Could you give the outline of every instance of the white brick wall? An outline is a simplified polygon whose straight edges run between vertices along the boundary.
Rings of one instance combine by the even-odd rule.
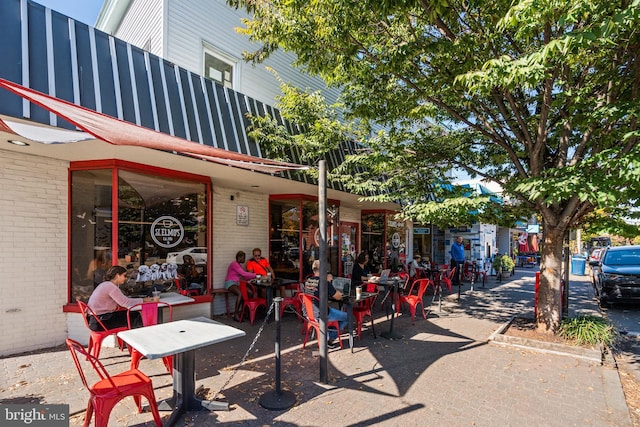
[[[67,335],[66,317],[61,308],[67,302],[67,240],[68,162],[0,150],[0,254],[0,270],[2,274],[0,281],[0,322],[3,332],[0,336],[0,356],[62,344]]]
[[[268,231],[268,195],[220,187],[216,187],[214,181],[213,186],[213,288],[219,288],[223,286],[229,264],[235,260],[236,253],[241,250],[247,253],[247,259],[251,256],[251,252],[254,247],[260,247],[266,257],[269,240]],[[249,210],[249,226],[236,225],[236,206],[246,206]],[[226,311],[224,296],[217,296],[214,301],[214,314],[220,314]],[[232,311],[235,303],[234,297],[230,295],[229,300]],[[234,200],[229,199],[233,196]]]

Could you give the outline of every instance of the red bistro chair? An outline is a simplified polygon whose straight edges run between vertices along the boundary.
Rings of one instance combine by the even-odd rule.
[[[110,413],[115,405],[125,397],[132,396],[138,408],[139,413],[142,413],[141,396],[144,396],[147,400],[157,426],[162,426],[161,418],[159,413],[151,379],[137,369],[133,369],[111,376],[97,357],[91,354],[79,343],[71,339],[66,339],[66,343],[70,351],[79,374],[84,385],[90,393],[90,398],[87,405],[84,427],[88,426],[95,411],[95,427],[108,427]],[[88,384],[83,367],[90,364],[100,379],[92,385]],[[87,362],[80,362],[84,358]]]
[[[444,284],[447,288],[450,294],[451,292],[452,294],[452,284],[453,278],[456,273],[457,268],[455,267],[453,268],[447,272],[442,272],[441,280],[441,284]]]
[[[319,348],[320,346],[321,335],[320,330],[320,325],[317,319],[315,319],[313,307],[314,303],[312,302],[319,299],[314,296],[306,293],[301,293],[306,319],[306,323],[307,327],[303,344],[304,349],[308,340],[310,330],[314,330],[317,337]],[[340,334],[339,321],[327,321],[327,329],[332,328],[336,329],[338,332],[338,338],[340,343],[340,347],[342,350],[342,341],[339,336]]]
[[[81,300],[77,300],[80,311],[86,326],[90,333],[88,348],[89,353],[94,357],[99,358],[102,342],[108,336],[116,334],[121,331],[125,331],[129,327],[123,327],[111,329],[107,329],[106,327],[95,314],[89,306]],[[94,331],[90,329],[89,324],[88,315],[92,315],[103,329],[102,331]],[[120,338],[118,338],[118,343],[121,350],[123,349],[124,344]]]
[[[131,329],[131,322],[130,315],[131,311],[138,307],[140,308],[143,326],[150,326],[158,323],[158,309],[164,307],[168,307],[169,311],[169,321],[172,321],[173,310],[171,305],[165,303],[155,302],[144,302],[128,308],[127,317],[129,329]],[[131,369],[138,369],[139,363],[143,356],[141,353],[134,348],[131,348]],[[173,375],[173,356],[166,356],[162,358],[167,371]]]
[[[425,292],[429,285],[433,286],[433,282],[429,279],[420,279],[413,283],[418,287],[417,295],[410,294],[408,295],[402,295],[400,298],[401,304],[408,304],[410,311],[412,324],[414,323],[417,306],[420,305],[422,306],[422,313],[425,320],[426,320],[426,314],[424,309],[423,296]]]
[[[189,288],[189,284],[188,284],[187,280],[182,277],[177,277],[174,279],[174,283],[179,293],[182,295],[191,297],[192,296],[197,296],[201,294],[200,289],[193,288]]]
[[[300,284],[294,284],[287,287],[292,291],[292,295],[284,297],[280,305],[280,316],[281,320],[286,307],[289,306],[293,307],[302,322],[304,322],[302,314],[302,303],[299,296],[300,290]]]
[[[246,281],[240,281],[239,283],[242,296],[243,300],[242,303],[243,303],[240,315],[240,322],[242,321],[244,316],[245,310],[249,310],[250,325],[253,325],[258,308],[263,307],[267,310],[267,303],[266,298],[258,297],[253,297],[249,298],[247,288],[248,285]],[[256,293],[254,289],[254,295],[257,295],[257,291]]]
[[[358,305],[353,307],[353,316],[356,321],[357,335],[358,339],[361,339],[362,326],[364,322],[364,317],[369,316],[374,337],[376,337],[374,326],[374,318],[372,312],[375,302],[377,295],[360,302]]]

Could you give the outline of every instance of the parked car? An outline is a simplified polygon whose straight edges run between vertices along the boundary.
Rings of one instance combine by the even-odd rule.
[[[191,255],[193,258],[196,265],[203,264],[207,263],[207,247],[192,247],[179,252],[171,252],[167,254],[166,261],[168,263],[183,264],[183,255]]]
[[[604,248],[597,248],[592,250],[591,254],[589,255],[588,262],[590,266],[596,265],[600,260],[600,258],[603,252],[604,252]]]
[[[625,302],[640,301],[640,245],[630,246],[610,247],[605,249],[599,262],[595,265],[594,272],[594,284],[600,300],[601,304],[606,304],[616,302]]]

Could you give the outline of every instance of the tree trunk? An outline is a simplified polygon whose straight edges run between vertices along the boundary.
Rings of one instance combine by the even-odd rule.
[[[562,265],[562,255],[564,234],[565,230],[560,227],[548,227],[545,223],[543,244],[541,246],[540,284],[538,292],[538,302],[536,323],[538,331],[553,333],[556,331],[562,317],[562,298],[561,287]]]

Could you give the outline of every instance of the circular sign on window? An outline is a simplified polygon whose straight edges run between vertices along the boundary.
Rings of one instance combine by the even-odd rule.
[[[392,246],[395,248],[399,248],[401,242],[400,241],[400,236],[397,232],[392,235]]]
[[[169,216],[161,216],[154,221],[151,226],[151,237],[155,243],[164,248],[171,248],[176,246],[184,239],[184,229],[181,223],[176,218]]]

